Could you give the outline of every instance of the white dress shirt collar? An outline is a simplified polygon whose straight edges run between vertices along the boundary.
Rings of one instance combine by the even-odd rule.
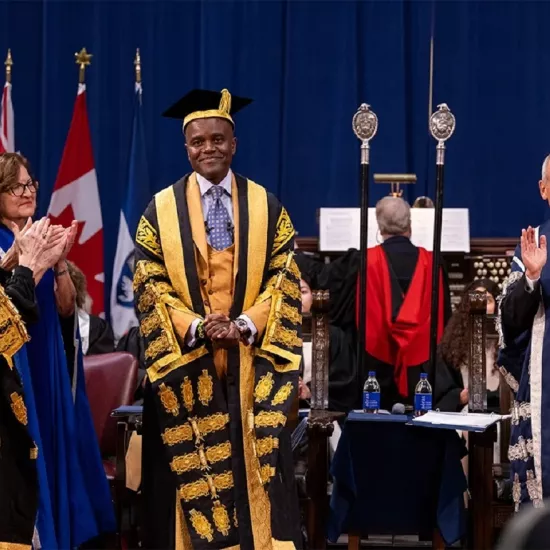
[[[208,191],[214,184],[209,181],[198,173],[196,175],[197,180],[200,190],[201,196],[204,196]],[[219,186],[223,187],[230,197],[231,196],[232,182],[232,172],[230,169],[224,179],[220,182]]]

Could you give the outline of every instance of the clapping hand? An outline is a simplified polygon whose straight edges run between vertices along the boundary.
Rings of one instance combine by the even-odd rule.
[[[527,230],[523,229],[521,237],[521,251],[522,261],[526,269],[526,276],[532,280],[536,280],[540,278],[541,272],[547,261],[547,244],[545,235],[540,236],[539,243],[537,246],[535,235],[535,230],[529,226]]]
[[[40,265],[40,260],[48,246],[52,231],[49,219],[45,217],[34,223],[29,219],[23,229],[19,230],[18,226],[14,222],[10,225],[15,238],[14,245],[17,255],[19,265],[27,267],[34,272],[38,270]]]
[[[16,224],[12,222],[10,224],[10,228],[14,234],[15,239],[12,245],[8,250],[1,260],[0,264],[0,268],[6,271],[12,271],[17,266],[19,262],[19,258],[17,238],[23,235],[31,228],[32,224],[32,219],[29,217],[24,227],[20,231]]]

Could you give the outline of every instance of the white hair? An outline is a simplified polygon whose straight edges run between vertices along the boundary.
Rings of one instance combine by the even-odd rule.
[[[411,217],[409,204],[403,198],[388,196],[381,199],[376,206],[376,217],[379,229],[381,234],[394,236],[398,235],[402,235],[409,232],[411,227]]]
[[[550,161],[550,154],[545,157],[545,158],[542,165],[542,169],[541,171],[542,175],[541,179],[544,180],[545,180],[548,164]]]

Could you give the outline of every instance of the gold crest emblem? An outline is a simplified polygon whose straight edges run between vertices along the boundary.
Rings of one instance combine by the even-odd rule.
[[[162,383],[159,387],[159,396],[164,407],[167,412],[175,416],[179,415],[179,405],[176,394],[174,392],[171,388]]]
[[[140,220],[136,234],[136,242],[151,253],[160,258],[163,256],[161,246],[159,242],[158,234],[156,230],[148,220],[143,215]]]
[[[291,381],[286,383],[286,384],[279,388],[274,397],[272,401],[272,405],[280,405],[284,403],[288,398],[292,392],[293,388]]]
[[[191,413],[195,402],[193,394],[193,390],[192,383],[186,375],[181,385],[182,398],[185,406],[187,410]]]
[[[190,510],[190,519],[193,527],[200,537],[207,540],[209,542],[213,542],[213,531],[212,527],[210,523],[204,514],[194,509]]]
[[[228,536],[231,525],[229,516],[226,507],[218,501],[215,501],[213,509],[213,517],[214,523],[218,531],[224,535],[224,536]]]
[[[208,406],[212,398],[213,394],[213,380],[206,369],[204,369],[198,379],[198,396],[199,400],[204,406]]]
[[[274,385],[273,374],[270,372],[260,378],[256,386],[254,394],[256,402],[259,403],[264,401],[268,399],[270,395]]]
[[[10,396],[12,402],[11,404],[11,408],[15,416],[20,423],[26,426],[28,424],[27,411],[23,398],[19,393],[13,392]]]

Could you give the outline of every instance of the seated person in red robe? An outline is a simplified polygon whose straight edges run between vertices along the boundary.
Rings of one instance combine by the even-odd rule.
[[[369,371],[374,370],[381,387],[381,408],[390,410],[396,402],[408,405],[413,403],[414,390],[422,372],[427,370],[429,354],[432,253],[411,243],[411,225],[410,208],[407,202],[398,197],[385,197],[376,204],[376,216],[382,243],[368,250],[367,295],[367,331],[366,346],[367,358],[364,372],[359,373],[359,383],[356,389],[356,406],[360,408],[362,387]],[[360,254],[358,250],[352,249],[330,264],[319,263],[298,251],[297,259],[300,269],[312,279],[313,288],[325,288],[330,291],[331,303],[331,323],[341,328],[353,342],[357,342],[358,310],[357,297]],[[443,268],[440,281],[439,318],[438,341],[442,334],[445,320],[451,316],[450,296]]]

